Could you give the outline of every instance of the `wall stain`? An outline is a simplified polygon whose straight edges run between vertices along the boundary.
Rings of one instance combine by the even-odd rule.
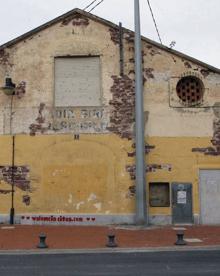
[[[29,206],[31,202],[31,199],[29,195],[23,195],[22,200],[23,203],[27,206]]]
[[[135,196],[136,190],[136,186],[134,185],[130,185],[132,186],[129,186],[127,195],[126,196],[127,198],[131,198]]]

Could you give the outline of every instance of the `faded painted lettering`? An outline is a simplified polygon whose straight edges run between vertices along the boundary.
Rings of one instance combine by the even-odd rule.
[[[99,133],[108,132],[107,128],[108,126],[108,113],[107,109],[103,108],[80,108],[68,107],[63,108],[59,107],[54,110],[53,115],[53,122],[51,125],[52,130],[59,132],[68,132],[70,131],[76,133]]]

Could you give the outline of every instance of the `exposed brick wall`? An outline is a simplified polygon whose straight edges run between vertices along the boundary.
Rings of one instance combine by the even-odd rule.
[[[112,99],[109,103],[111,107],[110,120],[110,127],[108,127],[108,130],[118,135],[122,138],[132,139],[133,135],[134,120],[135,95],[134,86],[134,81],[125,75],[123,76],[111,76],[114,82],[111,88]]]
[[[152,45],[147,45],[146,49],[147,47],[147,54],[148,52],[151,56],[160,55],[161,55],[161,51],[157,48]]]
[[[29,168],[26,166],[14,166],[13,174],[14,178],[14,186],[23,191],[31,191],[30,180],[28,180],[29,176]],[[0,166],[0,179],[9,184],[12,185],[12,166]],[[2,193],[6,193],[11,192],[6,190],[7,191],[2,191]]]
[[[146,173],[149,172],[156,172],[158,170],[165,170],[169,172],[172,170],[172,166],[169,164],[148,164],[145,169]],[[130,174],[131,180],[135,180],[136,179],[135,175],[136,171],[136,166],[134,165],[127,165],[126,167],[126,171]]]
[[[62,25],[65,26],[70,24],[71,22],[73,26],[88,26],[89,24],[89,19],[80,14],[75,14],[71,16],[67,18],[66,18],[62,21]]]
[[[126,31],[124,34],[124,36],[125,40],[129,43],[134,43],[135,35],[134,37],[134,32],[132,32]]]
[[[150,145],[146,143],[145,146],[145,154],[148,154],[151,150],[155,148],[155,146],[154,145]],[[134,152],[129,152],[128,155],[128,157],[134,157],[136,155],[136,151],[132,151]],[[132,147],[135,148],[135,144],[133,142]]]
[[[165,170],[169,172],[172,170],[172,166],[169,164],[147,164],[145,170],[146,173],[152,172],[156,172],[158,170]],[[131,181],[132,180],[136,180],[136,165],[127,165],[126,167],[126,171],[129,173]],[[135,194],[136,190],[135,183],[133,185],[129,186],[128,190],[127,197],[132,198]],[[145,153],[146,155],[150,153],[150,151],[154,149],[156,147],[153,145],[149,145],[147,142],[145,145]],[[136,153],[136,151],[128,153],[128,157],[135,157]],[[136,146],[134,142],[131,147],[135,149]]]
[[[23,81],[21,82],[16,86],[15,91],[15,95],[17,95],[19,99],[20,98],[26,93],[26,83],[27,82]]]
[[[182,60],[184,61],[184,66],[189,69],[192,68],[192,65],[187,61]]]
[[[150,78],[154,79],[154,74],[153,76],[154,69],[152,68],[144,68],[143,71],[143,73],[145,77],[150,79]]]
[[[109,28],[109,33],[110,31],[111,40],[115,43],[113,44],[119,45],[120,43],[119,32],[119,28]]]
[[[47,129],[49,128],[44,126],[45,120],[45,116],[43,114],[43,110],[44,112],[45,105],[44,103],[40,103],[38,114],[38,117],[36,119],[36,123],[31,124],[29,127],[30,131],[30,135],[33,136],[37,134],[37,133],[41,133],[42,135],[45,131],[49,130]]]
[[[5,51],[5,49],[1,49],[3,50],[0,50],[0,65],[7,65],[12,66],[12,65],[9,60],[10,56],[8,52]]]
[[[150,164],[146,166],[146,173],[152,172],[156,172],[158,170],[165,170],[169,172],[172,170],[172,166],[169,164]],[[136,178],[136,166],[134,165],[130,165],[126,166],[126,168],[127,171],[130,175],[131,180],[135,180]],[[127,197],[130,198],[134,197],[136,192],[136,187],[135,182],[133,185],[129,186],[128,190]]]
[[[0,189],[0,194],[4,194],[5,195],[11,193],[11,190],[6,190]]]
[[[154,73],[153,75],[154,69],[152,68],[143,68],[143,83],[144,83],[149,79],[154,79]]]
[[[201,69],[200,72],[203,76],[205,78],[209,75],[211,71],[207,69]]]

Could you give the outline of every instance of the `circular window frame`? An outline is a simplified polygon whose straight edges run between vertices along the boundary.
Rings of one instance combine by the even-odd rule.
[[[203,98],[205,89],[204,85],[201,79],[197,77],[192,75],[188,75],[188,76],[181,77],[178,81],[176,85],[176,94],[180,101],[184,106],[191,107],[198,105],[199,105],[203,102]]]

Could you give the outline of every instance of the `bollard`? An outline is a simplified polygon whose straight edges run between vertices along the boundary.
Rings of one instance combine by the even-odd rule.
[[[37,244],[37,248],[42,249],[48,248],[48,247],[45,241],[46,239],[46,234],[42,233],[39,235],[39,237],[40,241],[38,245]]]
[[[178,230],[176,234],[177,236],[177,242],[176,240],[175,245],[186,245],[187,244],[185,240],[184,239],[184,231],[182,230]]]
[[[116,242],[115,241],[115,234],[113,233],[109,233],[108,236],[108,241],[106,245],[106,247],[109,247],[113,248],[118,246]]]

